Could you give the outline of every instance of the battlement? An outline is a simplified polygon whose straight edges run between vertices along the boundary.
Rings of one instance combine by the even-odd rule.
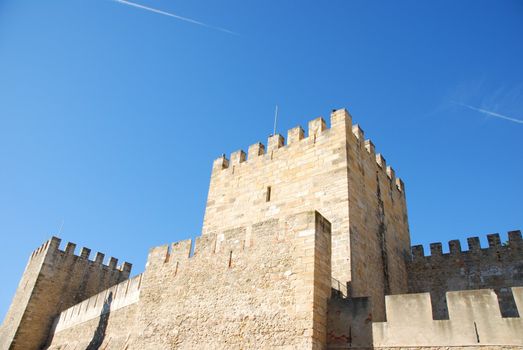
[[[117,267],[118,259],[111,256],[104,265],[105,253],[97,252],[94,260],[90,260],[91,249],[84,247],[80,250],[80,254],[75,254],[76,244],[71,242],[67,242],[63,250],[60,247],[62,241],[60,238],[53,236],[52,238],[43,243],[43,244],[33,251],[30,257],[30,261],[41,256],[44,252],[48,252],[52,254],[61,255],[62,257],[69,256],[73,257],[73,259],[80,259],[92,265],[99,265],[102,269],[120,271],[130,273],[132,267],[132,263],[125,262]]]
[[[308,122],[306,126],[297,126],[287,131],[286,138],[279,134],[270,136],[265,145],[259,142],[250,146],[247,151],[237,150],[228,157],[223,155],[214,161],[207,200],[202,232],[202,236],[213,236],[224,231],[266,220],[277,219],[306,210],[319,210],[333,225],[333,277],[343,283],[351,281],[353,296],[368,296],[375,301],[373,305],[375,315],[384,314],[384,294],[407,291],[406,266],[405,255],[409,254],[410,242],[404,184],[382,154],[378,153],[373,142],[365,137],[365,132],[359,124],[353,124],[353,118],[346,109],[332,110],[329,121],[319,117]],[[196,242],[195,253],[205,248],[217,252],[228,249],[219,240],[215,244],[201,248],[201,243],[208,243],[202,239]],[[236,243],[249,247],[250,241],[255,239],[246,235]],[[396,237],[387,241],[388,232]]]
[[[66,346],[81,349],[91,348],[146,349],[191,348],[276,348],[284,345],[290,348],[321,348],[326,340],[327,301],[330,295],[331,255],[331,224],[316,211],[306,211],[283,218],[264,221],[197,240],[195,253],[191,256],[192,240],[151,248],[144,274],[109,288],[65,310],[56,319],[48,349],[62,349]],[[251,249],[243,243],[252,242]],[[278,329],[276,333],[267,330]]]
[[[55,332],[61,331],[87,321],[101,316],[138,302],[139,298],[143,274],[139,275],[113,286],[63,311],[57,318]]]
[[[52,237],[32,252],[30,256],[18,288],[4,322],[7,326],[0,329],[0,348],[4,348],[8,344],[16,344],[15,348],[20,349],[42,348],[47,340],[49,331],[56,317],[65,309],[99,292],[128,279],[132,267],[130,263],[124,262],[121,266],[117,266],[118,259],[111,257],[104,264],[104,254],[97,253],[94,260],[90,260],[91,249],[83,247],[76,255],[76,244],[71,242],[65,244],[60,248],[62,241],[57,237]]]
[[[445,346],[516,345],[523,346],[523,319],[519,317],[503,318],[500,311],[498,298],[493,290],[484,289],[479,290],[447,292],[446,297],[449,313],[449,320],[433,320],[432,313],[431,298],[429,293],[394,295],[386,296],[386,308],[387,322],[381,322],[373,323],[374,347],[388,347]],[[523,315],[523,288],[511,288],[520,314]]]
[[[282,232],[277,219],[272,219],[250,226],[245,226],[210,235],[203,235],[196,238],[195,240],[189,239],[156,247],[150,249],[147,265],[176,265],[177,270],[184,263],[194,258],[205,257],[220,254],[226,256],[224,264],[232,264],[233,253],[246,250],[256,242],[259,244],[277,243],[283,239]],[[191,257],[191,251],[195,252]],[[265,227],[267,229],[259,229]]]
[[[182,261],[188,260],[190,258],[191,248],[193,244],[193,239],[189,239],[185,240],[151,248],[149,251],[147,266],[149,266],[152,264],[156,265],[161,264],[178,264]]]
[[[429,259],[439,259],[452,257],[453,258],[460,255],[469,256],[489,254],[496,254],[500,259],[504,255],[523,251],[523,241],[521,231],[517,230],[508,232],[508,242],[503,244],[498,233],[490,234],[487,235],[488,247],[482,249],[479,237],[471,237],[467,238],[468,250],[462,250],[461,244],[459,240],[452,240],[448,242],[449,253],[443,253],[442,243],[439,242],[430,244],[430,255],[425,255],[425,253],[423,245],[416,245],[411,248],[413,262]]]
[[[383,171],[401,193],[404,191],[404,184],[402,180],[396,177],[394,169],[390,166],[387,166],[385,159],[381,154],[377,154],[373,143],[370,139],[365,140],[363,129],[357,124],[352,125],[352,117],[346,109],[341,109],[337,110],[333,110],[330,116],[330,129],[322,116],[308,122],[308,130],[306,136],[304,129],[300,126],[295,127],[287,131],[287,143],[285,143],[285,139],[281,134],[271,135],[268,139],[266,148],[264,144],[259,142],[249,146],[247,153],[241,149],[231,153],[229,158],[226,158],[225,154],[216,159],[213,164],[213,172],[224,171],[228,171],[228,174],[234,175],[237,167],[248,166],[253,163],[257,163],[261,158],[265,161],[270,161],[276,158],[283,159],[286,157],[285,152],[288,148],[300,147],[301,146],[306,147],[321,142],[322,138],[328,137],[333,130],[346,133],[346,138],[366,151],[375,161],[379,169]]]
[[[422,245],[413,246],[411,260],[408,264],[409,284],[409,292],[413,293],[430,292],[432,299],[433,314],[436,319],[448,319],[448,310],[445,299],[445,292],[461,290],[494,289],[500,299],[501,312],[506,316],[516,316],[518,313],[509,287],[523,286],[523,277],[519,272],[523,259],[523,243],[521,231],[510,231],[508,235],[508,242],[502,242],[498,233],[486,235],[488,247],[482,247],[478,237],[471,237],[467,238],[468,250],[462,249],[460,240],[452,240],[448,242],[449,253],[443,253],[443,244],[438,242],[430,244],[430,255],[425,253]]]
[[[269,250],[279,243],[287,242],[295,234],[295,230],[305,225],[310,221],[315,222],[315,226],[326,232],[330,232],[331,224],[317,212],[312,211],[306,215],[302,214],[289,216],[285,220],[271,219],[248,226],[240,227],[215,234],[198,236],[194,242],[190,239],[156,247],[150,249],[147,262],[146,269],[167,269],[174,278],[194,260],[207,260],[211,259],[215,261],[214,266],[218,269],[235,268],[240,260],[244,263],[246,259],[251,259],[250,255],[257,254],[261,251]],[[315,215],[311,220],[310,215]],[[194,253],[190,255],[192,248]]]

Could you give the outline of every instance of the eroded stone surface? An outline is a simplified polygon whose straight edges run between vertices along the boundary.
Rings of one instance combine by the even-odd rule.
[[[228,349],[233,348],[256,349],[262,348],[321,349],[326,342],[326,327],[327,301],[330,295],[330,224],[315,211],[291,216],[284,220],[270,220],[256,224],[251,227],[233,229],[198,242],[193,256],[189,258],[189,246],[182,244],[170,247],[164,246],[151,249],[146,270],[141,278],[139,298],[130,304],[124,303],[126,287],[124,283],[106,292],[99,300],[105,303],[97,309],[103,316],[90,315],[88,305],[64,311],[49,349],[62,349],[66,346],[79,349],[88,348],[90,343],[110,349]],[[247,236],[251,242],[246,245]]]
[[[440,243],[431,245],[431,256],[424,256],[422,247],[413,247],[411,252],[404,185],[373,144],[345,110],[336,110],[331,113],[330,126],[320,117],[309,122],[307,136],[301,126],[289,130],[287,145],[281,135],[270,136],[266,149],[260,142],[250,146],[247,153],[241,150],[232,153],[229,161],[224,155],[214,161],[202,233],[191,256],[191,239],[150,249],[145,273],[129,279],[130,263],[117,269],[114,257],[105,265],[99,253],[93,261],[88,259],[90,250],[84,248],[79,255],[74,255],[74,245],[70,244],[63,250],[58,249],[59,240],[55,237],[33,252],[10,309],[0,331],[0,349],[110,349],[347,349],[351,348],[402,349],[520,349],[523,329],[519,315],[523,314],[523,288],[509,288],[523,285],[523,245],[519,231],[510,232],[508,245],[502,245],[498,235],[489,235],[489,248],[481,249],[478,238],[469,239],[469,252],[462,252],[458,241],[450,241],[450,253],[444,255]],[[492,288],[496,291],[456,292],[445,297],[446,291]],[[431,293],[402,295],[408,291]]]

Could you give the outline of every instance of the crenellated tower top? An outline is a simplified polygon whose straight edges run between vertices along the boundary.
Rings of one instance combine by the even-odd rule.
[[[64,250],[60,249],[61,239],[54,236],[32,252],[12,303],[4,321],[4,326],[0,330],[0,348],[7,348],[6,344],[15,343],[20,349],[43,348],[56,316],[65,309],[95,294],[116,284],[128,279],[132,265],[126,262],[117,267],[118,259],[112,257],[104,264],[104,254],[98,252],[94,260],[89,259],[91,249],[83,247],[79,254],[75,254],[76,244],[70,242],[66,244]]]
[[[314,144],[317,138],[323,136],[322,133],[330,131],[323,117],[319,117],[308,122],[308,131],[306,137],[304,129],[300,126],[297,126],[288,130],[286,139],[280,134],[268,136],[267,147],[262,143],[258,142],[249,146],[247,153],[242,149],[232,152],[228,158],[223,154],[214,161],[213,167],[213,171],[229,169],[230,174],[234,175],[233,168],[242,165],[247,166],[259,159],[260,157],[265,160],[273,160],[274,152],[285,152],[288,146],[293,146],[302,144],[307,145],[311,140]],[[352,117],[346,109],[341,109],[337,110],[333,110],[330,116],[330,122],[331,128],[345,127],[350,124],[351,135],[348,132],[347,137],[351,136],[356,142],[362,145],[367,152],[375,159],[376,163],[392,181],[399,191],[404,191],[404,186],[403,182],[400,178],[396,178],[394,169],[386,164],[386,160],[381,153],[376,153],[374,143],[369,139],[364,139],[364,132],[359,124],[352,125]]]
[[[72,242],[67,242],[63,250],[60,249],[61,239],[54,236],[48,240],[32,252],[28,263],[44,254],[52,254],[64,257],[69,257],[75,260],[80,260],[88,264],[88,265],[97,266],[103,269],[125,272],[129,274],[132,267],[132,263],[125,262],[118,266],[118,259],[113,257],[109,258],[106,264],[104,264],[105,253],[97,252],[94,260],[90,260],[91,249],[83,246],[79,255],[75,254],[76,244]]]
[[[205,236],[266,220],[280,218],[307,210],[317,210],[332,223],[333,236],[332,266],[334,278],[344,283],[349,282],[353,296],[373,296],[377,316],[384,314],[384,294],[407,292],[407,278],[404,257],[410,253],[410,245],[404,184],[382,155],[376,152],[373,141],[365,138],[364,130],[357,124],[353,124],[351,115],[345,108],[331,111],[330,125],[321,117],[308,121],[307,132],[300,125],[287,131],[286,140],[281,134],[271,135],[265,145],[260,142],[252,144],[246,152],[241,149],[231,153],[229,157],[223,155],[214,160],[202,233]]]

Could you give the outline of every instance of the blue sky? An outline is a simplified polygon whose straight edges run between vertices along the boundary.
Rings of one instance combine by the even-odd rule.
[[[235,35],[109,0],[58,0],[52,1],[0,0],[0,231],[3,243],[0,271],[4,281],[0,293],[0,317],[6,312],[30,252],[59,230],[63,219],[62,238],[132,263],[136,272],[143,270],[148,248],[200,234],[212,159],[265,139],[272,131],[274,104],[280,105],[279,130],[285,136],[286,130],[321,115],[327,118],[331,109],[346,107],[406,184],[412,242],[425,244],[459,238],[465,248],[466,237],[485,234],[499,231],[506,240],[506,231],[523,228],[523,123],[523,78],[523,1],[273,1],[203,1],[135,0],[140,4],[239,33]],[[477,108],[517,120],[512,121],[487,114]]]

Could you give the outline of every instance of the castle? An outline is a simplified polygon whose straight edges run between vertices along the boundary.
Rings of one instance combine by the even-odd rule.
[[[463,251],[458,240],[449,242],[449,253],[444,253],[440,243],[431,244],[430,255],[426,255],[422,246],[411,247],[404,185],[364,133],[345,109],[331,112],[329,128],[321,117],[309,122],[307,137],[301,126],[288,130],[287,144],[281,135],[270,136],[266,147],[260,143],[252,144],[246,153],[241,150],[214,160],[202,233],[195,241],[187,240],[150,249],[144,273],[130,278],[131,264],[118,265],[114,257],[104,264],[104,255],[99,253],[90,261],[90,249],[83,248],[77,256],[73,242],[61,248],[61,239],[53,237],[32,253],[0,332],[0,350],[159,349],[414,349],[523,349],[523,257],[523,240],[519,231],[509,232],[509,242],[502,243],[498,234],[488,235],[489,247],[481,248],[478,237],[468,238],[468,250]]]

